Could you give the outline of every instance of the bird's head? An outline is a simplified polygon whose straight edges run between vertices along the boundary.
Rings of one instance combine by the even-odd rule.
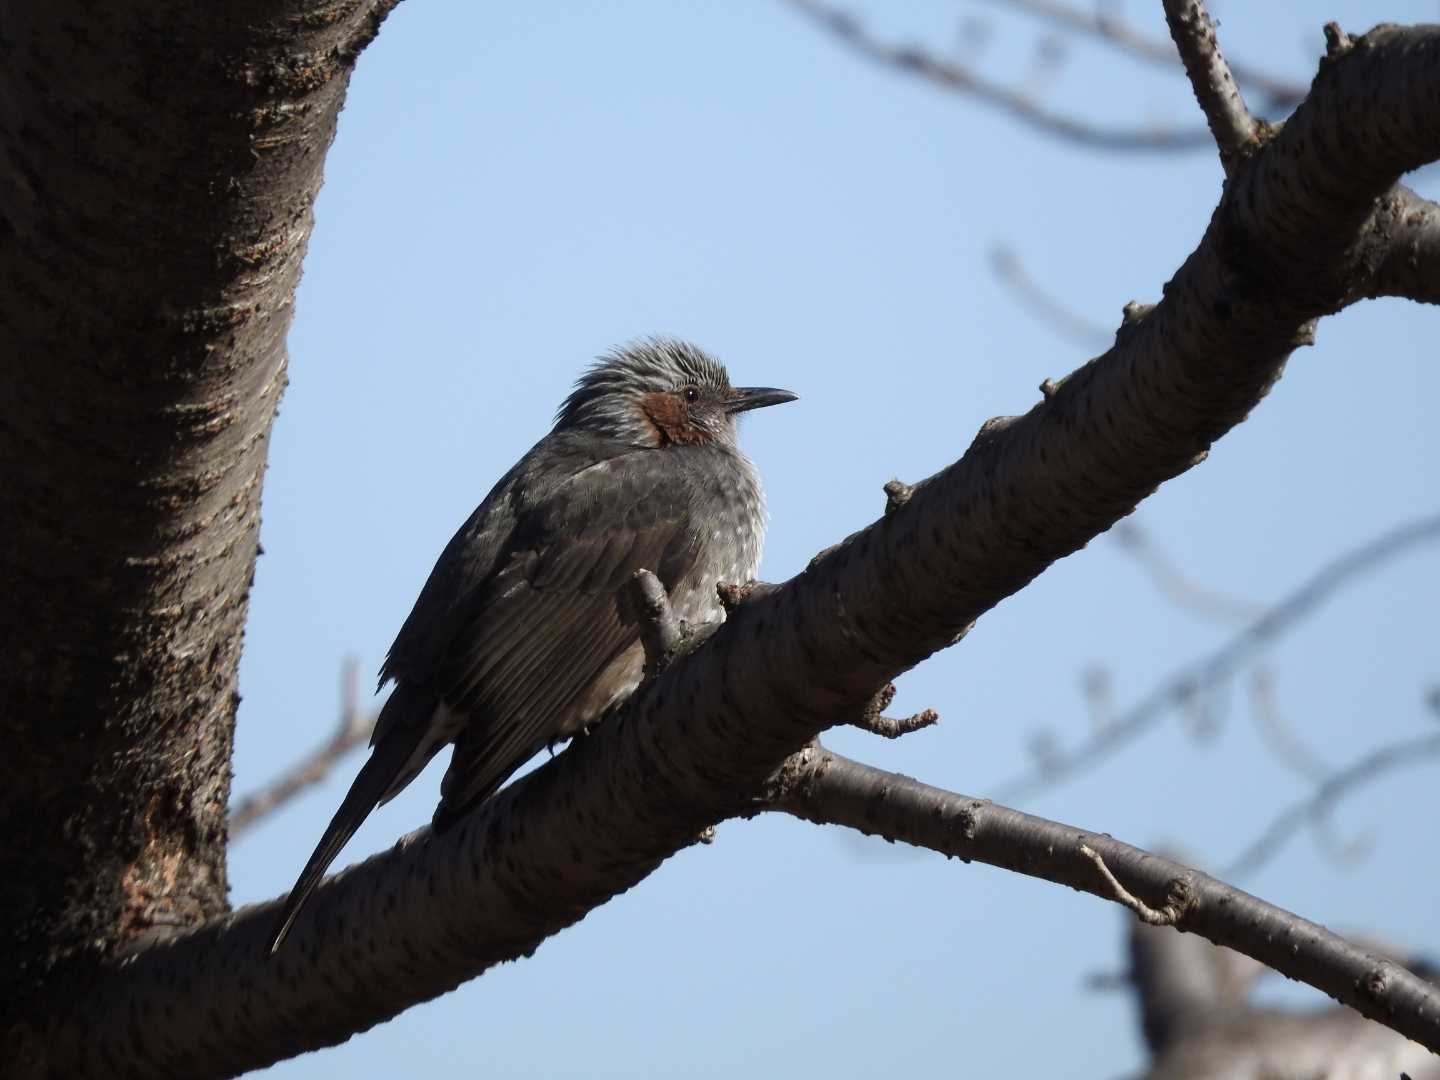
[[[602,358],[582,376],[556,415],[555,430],[583,430],[640,447],[657,448],[686,444],[735,443],[737,415],[748,410],[797,399],[792,392],[765,387],[732,387],[723,364],[694,345],[671,338],[648,338],[622,347]]]

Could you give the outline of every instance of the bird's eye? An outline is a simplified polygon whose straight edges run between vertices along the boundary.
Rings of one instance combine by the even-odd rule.
[[[700,397],[699,391],[694,386],[684,388],[682,392],[685,401],[692,404],[698,401]]]

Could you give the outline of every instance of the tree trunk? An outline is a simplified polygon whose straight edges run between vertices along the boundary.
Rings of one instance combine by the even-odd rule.
[[[260,493],[271,427],[286,377],[285,339],[323,165],[354,59],[391,4],[123,2],[97,5],[67,0],[18,0],[0,9],[0,273],[1,457],[8,477],[0,489],[0,624],[0,699],[4,699],[0,858],[0,1001],[17,1002],[58,963],[84,952],[112,952],[161,928],[194,925],[227,910],[226,828],[238,661],[258,542]]]

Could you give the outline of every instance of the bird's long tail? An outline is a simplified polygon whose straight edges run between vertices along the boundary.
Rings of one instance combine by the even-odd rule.
[[[377,726],[370,756],[361,769],[290,892],[282,909],[270,949],[271,956],[280,949],[308,898],[323,877],[326,870],[370,813],[398,790],[397,781],[408,768],[411,775],[405,778],[407,783],[420,769],[413,766],[416,752],[428,734],[428,716],[417,715],[416,703],[408,700],[404,687],[398,687],[385,706]],[[430,747],[426,760],[440,747]],[[396,710],[402,710],[409,715],[396,716]]]

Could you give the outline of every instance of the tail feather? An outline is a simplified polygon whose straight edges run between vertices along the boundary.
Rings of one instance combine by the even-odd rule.
[[[425,737],[429,727],[428,716],[412,715],[387,725],[384,735],[375,742],[370,758],[365,762],[290,892],[281,912],[270,948],[270,955],[274,955],[282,946],[305,903],[343,847],[376,807],[387,795]],[[390,712],[395,707],[404,708],[406,703],[395,701],[404,691],[398,687],[383,711]]]

